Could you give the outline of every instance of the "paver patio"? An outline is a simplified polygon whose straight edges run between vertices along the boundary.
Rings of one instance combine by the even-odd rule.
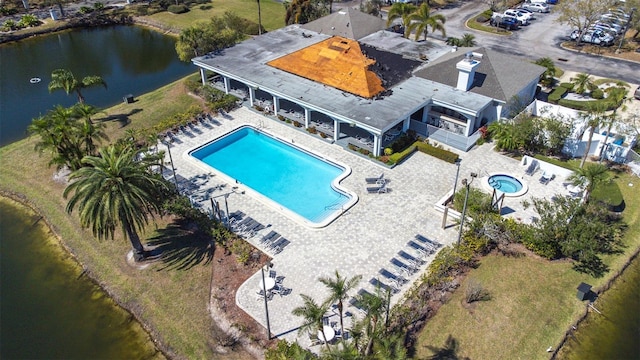
[[[245,124],[249,124],[330,158],[351,166],[352,172],[341,184],[358,194],[359,201],[326,228],[314,229],[301,225],[270,206],[257,199],[248,192],[241,195],[242,185],[227,197],[229,212],[240,210],[267,226],[262,235],[273,229],[291,242],[284,250],[273,258],[274,269],[279,276],[285,276],[284,286],[293,290],[286,296],[275,295],[268,303],[271,331],[275,336],[290,341],[298,340],[302,346],[309,346],[309,338],[304,334],[298,334],[297,329],[302,323],[302,319],[292,315],[291,310],[303,304],[299,294],[307,294],[320,303],[329,293],[317,279],[321,277],[332,277],[337,269],[345,277],[362,275],[361,287],[373,293],[374,287],[368,281],[378,276],[379,269],[393,270],[389,262],[401,250],[413,253],[406,244],[418,234],[447,246],[457,240],[458,229],[453,220],[449,220],[447,229],[441,229],[442,214],[434,209],[434,203],[452,189],[456,173],[456,166],[425,154],[416,152],[401,164],[390,170],[349,150],[271,118],[267,118],[244,107],[216,119],[222,124],[209,128],[199,125],[200,134],[181,135],[170,147],[177,175],[191,180],[199,175],[217,172],[187,155],[188,151]],[[550,197],[556,194],[567,194],[562,183],[566,180],[558,177],[545,186],[539,183],[540,172],[530,176],[524,175],[525,167],[518,161],[498,154],[491,149],[492,144],[486,144],[461,154],[460,180],[475,171],[480,177],[498,171],[524,178],[530,187],[528,193],[518,198],[505,198],[505,212],[524,221],[530,221],[534,214],[532,209],[525,211],[521,202],[532,197]],[[264,303],[256,297],[260,282],[260,270],[237,290],[236,303],[261,324],[266,327]],[[189,193],[217,196],[230,192],[235,184],[218,187],[224,183],[219,176],[214,176]],[[390,182],[391,192],[384,194],[370,194],[366,193],[364,177],[378,176],[382,171]],[[434,255],[429,255],[426,264],[420,268],[391,300],[392,305],[397,304],[414,281],[423,274]],[[261,250],[257,236],[248,241]],[[202,207],[210,209],[210,201],[202,201]],[[477,178],[471,186],[480,186],[481,180]],[[350,312],[357,314],[353,308],[346,308]],[[345,318],[345,328],[351,323]]]

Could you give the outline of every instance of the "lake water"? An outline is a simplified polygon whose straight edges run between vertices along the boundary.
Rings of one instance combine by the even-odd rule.
[[[602,295],[595,305],[602,314],[592,312],[581,325],[574,338],[567,343],[567,354],[563,358],[574,360],[583,359],[614,359],[618,360],[627,359],[640,360],[640,258],[636,258],[609,290]]]
[[[163,355],[157,351],[149,336],[131,315],[115,304],[103,290],[85,276],[80,276],[81,268],[59,244],[45,224],[38,220],[39,216],[28,209],[4,198],[0,198],[0,283],[1,302],[0,307],[0,359],[164,359]]]
[[[127,94],[140,95],[160,87],[196,71],[193,65],[179,61],[175,51],[175,38],[144,28],[133,26],[117,26],[69,31],[25,40],[0,46],[0,146],[26,137],[26,129],[33,118],[45,113],[55,105],[71,106],[77,102],[77,96],[73,94],[67,95],[62,89],[49,94],[47,88],[52,70],[63,68],[71,70],[78,79],[88,75],[98,75],[104,78],[108,86],[106,90],[102,87],[90,88],[83,91],[86,103],[103,108],[117,104]],[[40,77],[42,81],[35,84],[29,83],[32,77]]]

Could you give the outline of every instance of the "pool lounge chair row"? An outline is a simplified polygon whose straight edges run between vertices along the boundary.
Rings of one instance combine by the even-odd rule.
[[[274,255],[282,252],[287,245],[291,242],[276,232],[272,230],[267,234],[261,237],[258,241],[261,244],[269,251],[273,253]]]

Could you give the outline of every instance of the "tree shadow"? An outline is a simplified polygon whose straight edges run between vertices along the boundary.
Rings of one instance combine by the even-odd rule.
[[[214,242],[212,238],[200,232],[194,232],[186,229],[186,224],[181,221],[176,221],[165,228],[157,230],[158,235],[148,240],[147,245],[151,248],[156,257],[166,265],[159,270],[187,270],[199,264],[209,264],[213,258],[215,247]]]
[[[457,340],[450,335],[449,335],[445,342],[444,346],[440,347],[428,345],[423,345],[434,353],[426,359],[430,360],[471,360],[467,357],[464,357],[457,354],[459,350],[459,344]]]
[[[99,119],[99,121],[104,122],[116,122],[120,124],[120,128],[122,128],[126,126],[132,122],[130,118],[129,117],[142,111],[144,111],[142,109],[138,108],[133,108],[135,109],[131,109],[128,113],[114,114],[107,116],[103,118]]]

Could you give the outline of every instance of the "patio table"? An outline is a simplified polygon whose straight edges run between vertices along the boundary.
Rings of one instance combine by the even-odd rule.
[[[319,339],[324,341],[323,332],[326,339],[326,341],[329,342],[334,339],[335,335],[335,331],[331,326],[325,325],[324,325],[322,331],[318,330],[318,334],[317,334]]]
[[[275,286],[275,279],[274,279],[270,277],[265,277],[264,282],[265,280],[264,286],[261,278],[259,285],[259,290],[263,290],[265,289],[268,291],[274,288]]]

